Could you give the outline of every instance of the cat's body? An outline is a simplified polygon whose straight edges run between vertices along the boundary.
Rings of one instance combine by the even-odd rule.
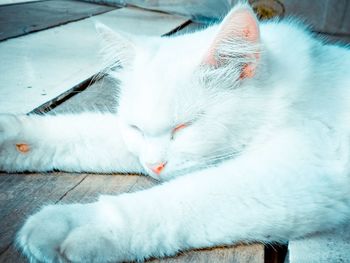
[[[336,46],[328,46],[315,39],[301,26],[289,21],[260,24],[260,33],[253,14],[246,5],[238,5],[225,19],[223,23],[200,32],[174,38],[148,39],[142,48],[100,26],[101,34],[124,68],[116,73],[122,82],[118,114],[89,113],[77,115],[51,116],[2,116],[0,120],[0,169],[8,171],[36,170],[43,171],[53,170],[107,172],[142,172],[160,180],[176,179],[145,191],[113,197],[102,197],[98,202],[87,205],[64,205],[47,207],[29,219],[18,235],[19,245],[28,257],[47,262],[58,261],[65,257],[75,262],[108,262],[142,259],[152,256],[174,255],[179,250],[240,242],[259,241],[267,242],[284,241],[328,229],[350,220],[350,140],[350,50]],[[23,143],[29,145],[29,152],[22,153],[14,145]]]

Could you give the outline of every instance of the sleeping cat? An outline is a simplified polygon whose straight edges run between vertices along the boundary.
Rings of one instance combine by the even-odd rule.
[[[121,82],[118,114],[85,113],[74,115],[40,116],[24,116],[2,115],[0,119],[0,169],[10,172],[23,171],[49,171],[55,169],[68,171],[145,173],[158,180],[169,181],[147,190],[115,196],[102,196],[96,203],[47,206],[27,220],[17,237],[18,245],[30,260],[44,262],[115,262],[173,255],[182,250],[243,242],[282,242],[334,227],[348,221],[350,217],[350,118],[350,51],[337,45],[326,45],[316,39],[301,25],[290,20],[259,23],[248,4],[237,4],[220,24],[192,34],[173,37],[135,39],[113,31],[102,25],[97,26],[104,42],[111,61],[115,61],[112,72]]]

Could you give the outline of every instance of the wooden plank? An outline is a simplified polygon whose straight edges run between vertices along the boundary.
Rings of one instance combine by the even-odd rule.
[[[43,1],[41,0],[1,0],[0,5],[0,6],[3,5],[9,5],[16,4],[25,3],[32,2]]]
[[[240,245],[228,247],[220,247],[198,250],[186,251],[182,253],[175,257],[162,259],[156,259],[148,261],[154,263],[168,263],[201,262],[205,262],[212,263],[210,262],[231,263],[260,263],[264,262],[264,252],[263,245],[259,244],[248,245]]]
[[[339,226],[335,229],[322,233],[316,233],[307,237],[296,240],[290,241],[289,246],[289,259],[288,259],[290,263],[318,263],[341,262],[350,262],[350,224],[348,221],[345,225]]]
[[[9,248],[2,253],[0,253],[0,262],[9,263],[28,263],[28,260],[11,245]]]
[[[75,21],[117,9],[113,7],[70,0],[53,0],[49,1],[31,2],[4,6],[0,6],[0,20],[1,28],[0,41],[7,39],[24,35],[29,33],[38,31],[56,26],[70,22]]]
[[[83,182],[81,183],[74,189],[65,195],[60,201],[60,203],[86,203],[96,201],[101,194],[105,194],[109,195],[113,194],[115,195],[120,194],[125,192],[129,192],[140,179],[141,176],[141,181],[150,180],[144,176],[132,175],[91,175],[87,176]]]
[[[134,34],[155,35],[161,35],[171,30],[186,21],[184,18],[132,8],[123,8],[114,11],[72,23],[9,40],[0,42],[0,61],[7,61],[0,64],[0,112],[26,113],[70,89],[101,70],[103,66],[98,47],[100,42],[92,22],[98,20],[116,30],[123,30]]]
[[[78,113],[86,111],[93,111],[97,110],[101,112],[116,112],[117,104],[118,106],[117,96],[119,89],[118,85],[115,80],[105,77],[104,78],[90,85],[87,89],[82,92],[76,93],[73,97],[52,109],[51,112],[56,114],[69,112],[70,113]],[[46,112],[46,108],[39,108],[39,113],[41,110]]]
[[[23,223],[26,217],[34,212],[44,205],[58,202],[65,194],[79,184],[87,175],[81,174],[62,175],[55,173],[49,174],[9,174],[0,174],[0,254],[3,253],[12,242],[16,232]]]

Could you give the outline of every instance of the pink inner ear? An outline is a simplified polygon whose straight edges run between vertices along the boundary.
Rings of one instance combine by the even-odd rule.
[[[254,76],[255,72],[255,66],[251,64],[249,64],[245,65],[242,69],[241,76],[240,74],[240,79],[250,78]]]
[[[258,23],[254,13],[249,9],[244,9],[242,10],[238,10],[233,16],[231,20],[227,21],[229,23],[228,28],[231,24],[233,35],[235,36],[244,38],[248,40],[248,41],[255,42],[259,41],[259,35],[260,37]],[[234,27],[236,23],[237,27]]]
[[[258,43],[260,36],[258,23],[255,15],[250,8],[246,7],[241,7],[243,8],[235,9],[228,14],[222,23],[220,30],[218,34],[215,38],[206,55],[202,63],[211,65],[215,66],[219,63],[215,57],[217,50],[219,46],[225,39],[232,38],[241,38],[254,43]],[[252,75],[250,73],[244,75]]]

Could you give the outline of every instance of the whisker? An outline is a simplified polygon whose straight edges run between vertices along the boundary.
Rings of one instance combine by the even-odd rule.
[[[197,170],[204,169],[217,166],[220,162],[237,157],[242,152],[238,151],[235,151],[231,149],[225,153],[221,153],[224,151],[223,150],[222,148],[221,151],[216,151],[218,154],[213,155],[209,156],[201,157],[191,154],[187,154],[186,158],[185,156],[185,161],[182,162],[177,164],[178,168],[179,169],[175,172],[178,174],[184,174]],[[189,159],[188,156],[192,156]]]

